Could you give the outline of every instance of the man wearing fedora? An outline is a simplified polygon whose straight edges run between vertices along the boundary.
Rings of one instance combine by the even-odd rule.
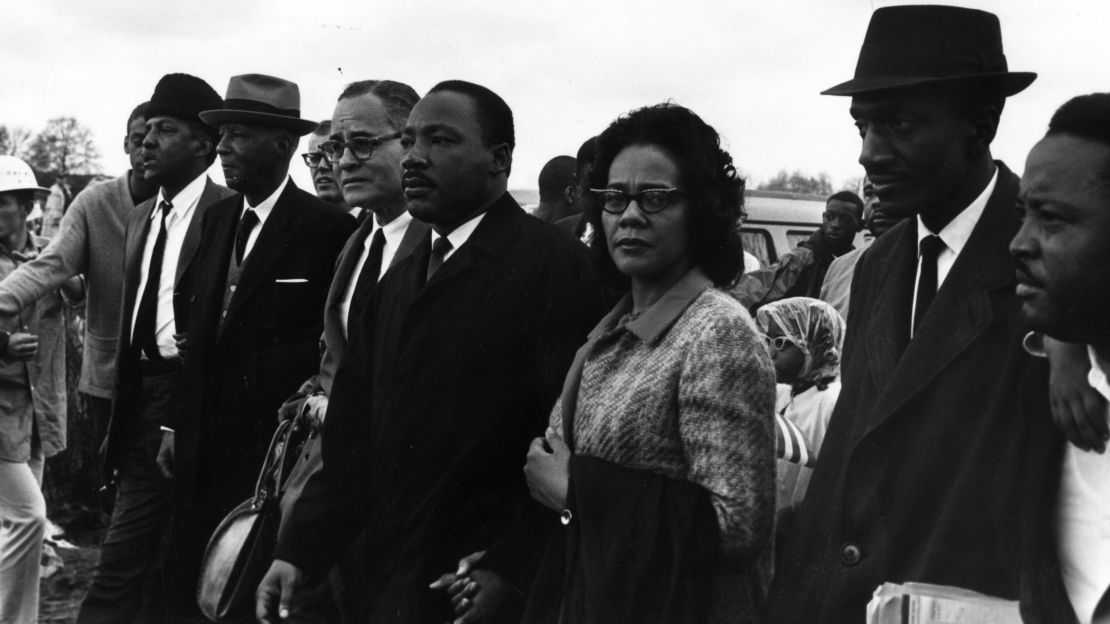
[[[272,76],[249,74],[231,77],[223,107],[199,113],[202,120],[221,134],[217,149],[227,184],[239,194],[211,206],[204,220],[201,249],[189,304],[183,389],[180,404],[163,438],[159,461],[173,477],[175,510],[171,539],[172,611],[200,617],[195,605],[196,574],[207,541],[223,516],[251,495],[274,428],[277,409],[316,368],[319,361],[318,340],[322,330],[322,311],[337,255],[355,226],[353,219],[295,186],[287,174],[300,137],[314,130],[316,122],[300,118],[298,85]]]
[[[180,389],[182,361],[174,335],[183,328],[182,305],[190,297],[188,273],[196,267],[201,238],[201,220],[210,206],[233,193],[209,180],[206,171],[215,159],[216,133],[200,121],[199,112],[222,104],[222,99],[205,81],[187,74],[168,74],[158,82],[147,108],[141,152],[144,178],[158,186],[158,193],[128,214],[122,242],[123,270],[112,409],[105,444],[105,469],[118,486],[115,507],[90,590],[82,604],[78,619],[81,624],[160,621],[163,606],[159,548],[170,516],[169,485],[154,462],[162,437],[161,427],[166,425]]]
[[[859,159],[887,212],[911,215],[877,240],[861,258],[852,290],[853,309],[844,346],[843,387],[795,530],[776,562],[777,574],[770,592],[769,622],[862,622],[870,595],[881,583],[917,581],[962,587],[1007,599],[1019,598],[1022,504],[1030,483],[1041,477],[1026,468],[1061,439],[1050,423],[1046,366],[1023,353],[1014,272],[1007,248],[1020,224],[1015,209],[1019,179],[1002,163],[992,159],[990,149],[1005,100],[1030,85],[1036,74],[1008,72],[997,17],[982,11],[942,6],[883,7],[872,14],[854,78],[823,93],[852,97],[850,110],[863,142]]]

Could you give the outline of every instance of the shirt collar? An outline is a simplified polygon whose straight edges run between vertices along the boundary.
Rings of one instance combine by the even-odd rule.
[[[203,172],[191,181],[179,192],[170,201],[172,205],[171,214],[180,214],[187,210],[198,202],[200,197],[203,192],[207,182],[207,172]],[[159,207],[164,200],[165,202],[165,188],[160,188],[157,195],[156,200],[155,207]],[[156,216],[161,216],[159,210],[151,211],[150,219],[153,221]]]
[[[950,249],[958,256],[966,244],[975,226],[983,212],[996,186],[998,178],[998,168],[996,167],[992,178],[980,194],[970,203],[968,207],[955,216],[939,233],[935,233],[949,249]],[[917,222],[918,248],[924,238],[932,234],[918,215]]]
[[[412,216],[408,211],[404,211],[390,222],[383,226],[379,226],[375,219],[374,226],[374,230],[381,229],[388,244],[392,246],[397,245],[404,234],[409,224],[412,220]],[[367,218],[375,218],[373,214]]]
[[[1093,346],[1088,345],[1088,353],[1091,364],[1091,368],[1088,374],[1088,383],[1108,401],[1110,401],[1110,372],[1110,362],[1104,360],[1098,356]]]
[[[712,287],[712,283],[699,268],[695,267],[689,271],[662,297],[639,316],[625,324],[624,328],[646,343],[652,343],[667,331],[696,298],[708,288]],[[595,339],[616,327],[621,318],[631,310],[631,294],[627,294],[591,333],[590,338]]]
[[[452,232],[448,233],[446,237],[450,241],[452,250],[457,250],[469,239],[487,213],[484,212],[455,228]],[[441,236],[433,230],[432,240],[433,244]]]
[[[287,175],[273,193],[256,206],[250,206],[244,195],[243,208],[243,214],[248,210],[253,210],[259,219],[259,226],[263,225],[278,199],[284,191],[290,179]]]
[[[348,210],[348,214],[355,219],[358,220],[361,214],[362,214],[363,208],[357,207],[353,207]]]

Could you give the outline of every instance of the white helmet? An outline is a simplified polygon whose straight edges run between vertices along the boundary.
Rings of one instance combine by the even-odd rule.
[[[45,193],[50,193],[49,189],[38,186],[35,176],[31,168],[22,159],[8,155],[0,155],[0,192],[27,190]]]

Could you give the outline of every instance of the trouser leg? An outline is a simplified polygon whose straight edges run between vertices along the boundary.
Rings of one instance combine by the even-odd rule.
[[[0,460],[0,624],[36,624],[38,615],[40,560],[46,525],[46,508],[40,485],[43,462],[42,454],[36,439],[33,445],[31,462],[11,462]]]
[[[169,483],[162,476],[155,463],[161,438],[160,423],[172,405],[177,383],[176,374],[166,376],[145,378],[128,431],[127,453],[118,470],[117,494],[111,523],[101,549],[92,584],[80,608],[77,624],[123,623],[136,622],[153,623],[162,621],[163,585],[161,574],[162,543],[170,512]]]

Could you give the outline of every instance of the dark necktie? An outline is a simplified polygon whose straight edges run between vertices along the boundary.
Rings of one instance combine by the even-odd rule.
[[[427,271],[426,280],[430,280],[433,275],[442,265],[446,255],[454,246],[446,236],[441,236],[433,242]]]
[[[930,234],[923,239],[920,244],[920,274],[917,288],[916,301],[914,311],[913,330],[914,336],[936,294],[938,287],[938,273],[937,260],[939,255],[947,246],[938,236]]]
[[[159,230],[153,247],[147,274],[147,280],[140,299],[134,330],[134,344],[150,359],[161,359],[156,339],[156,317],[162,267],[167,235],[166,220],[172,208],[172,204],[164,199],[159,205],[161,216]]]
[[[242,216],[237,229],[235,244],[235,256],[237,265],[242,265],[244,259],[247,242],[251,233],[256,225],[260,222],[259,218],[253,209],[248,209]]]
[[[379,227],[373,235],[366,260],[357,279],[350,306],[347,321],[349,326],[352,320],[359,317],[373,287],[377,283],[381,270],[385,240],[383,230]]]

